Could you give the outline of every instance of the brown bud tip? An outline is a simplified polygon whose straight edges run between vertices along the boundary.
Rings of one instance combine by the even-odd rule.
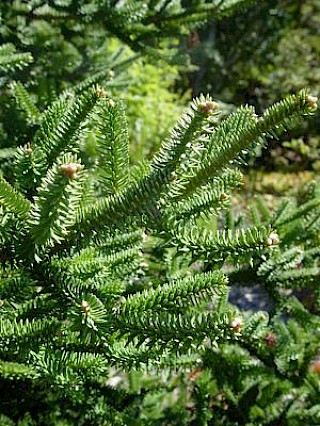
[[[33,151],[31,147],[27,147],[25,150],[25,152],[29,155],[31,155]]]
[[[188,374],[188,378],[191,380],[195,380],[201,375],[203,370],[202,369],[201,367],[198,367],[194,369]]]
[[[65,163],[67,164],[62,164],[60,167],[60,169],[63,175],[67,177],[69,179],[73,179],[77,177],[77,173],[83,169],[83,167],[81,164],[77,163]]]
[[[229,197],[229,195],[225,193],[222,193],[220,196],[220,200],[223,201],[228,199]]]
[[[90,307],[88,302],[85,300],[84,299],[81,303],[81,309],[84,313],[88,313],[90,311]]]
[[[216,102],[212,101],[205,101],[200,103],[199,102],[198,109],[201,113],[205,115],[209,115],[218,109],[218,105]]]
[[[279,236],[277,233],[273,232],[269,235],[269,236],[266,243],[269,247],[270,246],[278,245],[280,241]]]
[[[274,348],[276,346],[277,342],[276,336],[271,332],[267,333],[267,334],[264,339],[266,344],[269,348]]]
[[[314,372],[315,373],[320,374],[320,359],[316,359],[318,360],[314,360],[310,365],[310,371]]]
[[[230,326],[233,332],[238,333],[240,333],[242,329],[243,323],[243,321],[241,317],[236,317],[231,321]]]
[[[311,111],[316,111],[318,107],[318,98],[316,96],[308,95],[306,99],[306,102],[309,107]]]

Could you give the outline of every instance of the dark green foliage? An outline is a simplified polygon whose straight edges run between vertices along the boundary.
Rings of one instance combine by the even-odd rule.
[[[304,90],[277,103],[258,116],[253,107],[244,106],[219,119],[220,106],[209,97],[197,97],[150,161],[131,164],[125,103],[109,91],[124,84],[118,76],[136,56],[122,59],[120,50],[105,60],[105,29],[137,52],[155,58],[167,38],[191,30],[211,16],[222,17],[250,1],[185,2],[157,1],[142,2],[116,1],[82,2],[62,0],[43,3],[36,0],[31,2],[8,2],[1,6],[3,40],[33,53],[35,64],[30,74],[30,55],[7,45],[2,49],[4,146],[10,145],[1,155],[6,160],[0,182],[0,423],[6,425],[267,425],[319,424],[319,290],[319,185],[313,183],[303,201],[286,200],[271,212],[260,199],[249,208],[249,215],[233,216],[232,192],[243,183],[238,164],[271,136],[278,135],[296,123],[297,118],[315,113],[318,101]],[[268,312],[241,310],[228,293],[241,286],[263,288],[271,307]],[[13,72],[16,81],[11,83],[9,103],[7,88]],[[18,126],[10,133],[14,117]]]
[[[194,34],[195,43],[190,45],[188,50],[193,64],[199,67],[190,77],[194,95],[205,92],[224,101],[237,105],[247,103],[255,105],[259,113],[282,96],[295,92],[302,87],[308,87],[315,95],[319,96],[319,81],[320,34],[319,29],[320,6],[318,0],[299,1],[293,2],[289,0],[262,0],[253,7],[243,11],[239,10],[231,16],[221,21],[214,20]],[[279,167],[291,170],[302,170],[308,168],[319,169],[319,140],[317,120],[307,120],[288,134],[281,136],[281,142],[270,142],[270,149],[260,153],[257,164],[270,170]]]
[[[286,273],[304,259],[296,247],[299,227],[305,226],[306,262],[295,278],[298,283],[302,276],[313,282],[316,273],[314,242],[319,202],[315,196],[295,210],[284,207],[272,216],[264,210],[263,220],[254,227],[227,230],[222,225],[210,230],[207,223],[198,222],[204,212],[208,218],[222,210],[233,188],[241,184],[241,174],[231,167],[234,159],[246,149],[250,150],[275,128],[287,126],[294,117],[313,112],[312,98],[304,91],[274,105],[258,119],[252,108],[241,108],[216,126],[214,117],[220,108],[209,98],[196,99],[178,123],[149,166],[140,176],[129,163],[125,109],[122,101],[114,101],[101,87],[64,93],[43,113],[37,113],[26,98],[23,87],[16,83],[17,101],[28,108],[37,126],[32,141],[16,150],[14,171],[0,180],[2,248],[1,253],[0,321],[1,387],[10,387],[1,410],[3,415],[16,421],[31,418],[38,424],[83,424],[88,421],[98,424],[133,424],[136,417],[141,424],[149,424],[143,414],[148,400],[157,405],[159,392],[169,397],[171,383],[139,390],[112,389],[112,366],[132,374],[129,369],[148,370],[151,378],[175,370],[182,375],[198,362],[201,377],[183,397],[183,382],[178,387],[182,405],[185,397],[196,406],[189,416],[185,411],[185,424],[222,424],[225,417],[230,424],[241,411],[243,419],[260,419],[259,408],[271,400],[261,397],[269,374],[275,374],[280,380],[274,385],[280,399],[272,402],[267,419],[296,415],[279,404],[286,385],[306,389],[304,379],[310,362],[316,353],[316,334],[307,338],[299,359],[295,360],[297,328],[318,324],[316,317],[303,310],[295,299],[285,303],[280,293],[287,285]],[[232,286],[235,279],[249,263],[258,283],[263,280],[277,307],[274,317],[261,313],[252,316],[240,313],[228,300],[228,272]],[[210,411],[211,399],[221,386],[230,410],[217,418]],[[287,330],[278,318],[282,311],[305,319],[303,324],[295,321]],[[267,333],[275,333],[279,342],[276,352],[265,346]],[[15,408],[8,403],[14,394],[19,395],[26,392],[24,403]],[[169,408],[157,421],[176,421],[174,411]],[[220,379],[215,373],[215,364],[227,362]],[[249,393],[253,408],[244,412],[244,400]],[[260,386],[251,375],[258,373],[267,378]],[[235,356],[250,369],[237,371]],[[292,349],[288,357],[280,344],[281,339]],[[91,138],[91,151],[85,147],[88,134]],[[235,370],[230,382],[227,369]],[[307,411],[311,406],[306,402],[302,408]],[[306,398],[312,397],[312,391],[306,391]],[[285,250],[278,251],[279,240]],[[296,379],[297,368],[302,378]],[[63,409],[57,409],[63,399]]]
[[[6,43],[8,44],[3,44],[0,48],[0,70],[2,74],[6,74],[11,71],[20,70],[32,61],[32,56],[28,53],[17,53],[15,48],[12,44]]]
[[[0,5],[0,97],[1,103],[0,116],[1,136],[0,165],[10,170],[13,151],[7,149],[32,140],[39,115],[56,101],[64,90],[70,88],[78,94],[99,83],[107,90],[121,98],[129,97],[130,127],[135,128],[133,156],[140,160],[150,151],[154,152],[180,113],[180,109],[173,114],[169,103],[178,97],[167,93],[168,81],[163,85],[163,89],[153,90],[148,85],[148,79],[139,78],[134,72],[127,74],[128,67],[139,60],[138,73],[158,73],[157,68],[163,68],[159,73],[161,81],[165,80],[169,62],[177,67],[186,65],[189,59],[178,50],[178,38],[215,16],[220,19],[233,13],[236,6],[245,9],[255,2],[251,0],[232,0],[216,1],[210,4],[203,0],[189,5],[179,1],[139,1],[135,0],[115,1],[75,1],[69,0],[44,2],[38,1],[10,0]],[[160,103],[157,107],[155,102],[137,101],[137,97],[145,97],[144,91]],[[11,85],[10,91],[5,85],[13,76],[18,81]],[[129,85],[129,94],[118,93]],[[142,65],[143,58],[147,58],[149,65]],[[153,113],[148,113],[149,108],[153,109]]]

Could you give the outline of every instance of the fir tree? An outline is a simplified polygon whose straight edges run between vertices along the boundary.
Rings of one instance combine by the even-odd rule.
[[[50,96],[58,78],[57,63],[50,69],[47,59],[41,64],[34,48],[34,78],[38,85],[48,84],[44,99],[24,83],[31,57],[28,53],[17,53],[12,44],[5,44],[0,52],[0,65],[5,89],[14,72],[18,80],[10,85],[19,110],[25,117],[25,123],[9,154],[13,158],[0,177],[0,424],[93,425],[230,425],[319,424],[319,363],[318,359],[319,325],[318,255],[319,187],[313,184],[304,203],[287,200],[271,213],[260,200],[250,207],[250,217],[233,217],[229,210],[234,190],[242,185],[242,176],[237,167],[244,155],[266,139],[287,129],[300,117],[314,113],[317,108],[317,99],[303,91],[271,106],[260,118],[250,106],[241,107],[223,119],[219,119],[219,104],[204,95],[195,99],[152,160],[132,165],[129,156],[125,103],[110,93],[118,80],[93,64],[84,51],[73,80],[73,70]],[[145,2],[66,2],[9,2],[1,6],[3,19],[2,40],[21,46],[27,35],[48,34],[58,22],[64,37],[82,26],[88,31],[101,24],[137,52],[155,55],[163,40],[181,30],[188,31],[211,15],[220,16],[249,1],[201,2],[148,2],[149,8],[143,9]],[[270,312],[244,312],[229,300],[231,287],[254,284],[262,287],[273,305]],[[130,61],[118,61],[119,71]],[[115,70],[118,58],[116,54],[111,61]]]
[[[267,397],[262,395],[274,374],[277,378],[274,387],[279,398],[271,403],[266,418],[317,419],[313,405],[315,381],[307,369],[317,350],[317,332],[306,333],[302,344],[297,341],[301,327],[318,327],[318,317],[306,310],[292,297],[284,304],[281,291],[291,279],[290,270],[301,264],[294,277],[297,283],[307,278],[312,284],[317,273],[315,240],[319,214],[317,193],[302,207],[283,206],[273,217],[266,215],[252,226],[236,229],[221,227],[211,231],[201,218],[220,212],[228,203],[233,189],[241,184],[241,173],[233,166],[236,159],[262,141],[264,136],[287,126],[299,116],[312,113],[317,108],[316,99],[303,91],[272,106],[259,118],[252,107],[242,107],[217,124],[219,105],[208,97],[197,98],[177,124],[152,161],[133,166],[129,162],[125,107],[121,100],[112,99],[105,90],[99,87],[64,93],[41,114],[21,85],[21,108],[25,108],[37,129],[31,142],[17,149],[10,181],[4,175],[0,181],[1,223],[1,308],[0,312],[2,416],[3,422],[33,419],[36,424],[56,424],[60,420],[67,424],[131,424],[143,406],[143,399],[160,391],[151,388],[144,393],[130,393],[110,388],[107,381],[113,366],[127,372],[132,369],[189,371],[199,364],[201,379],[193,391],[193,397],[197,402],[195,411],[187,422],[198,424],[232,424],[241,412],[245,425],[260,420]],[[270,318],[264,313],[245,315],[228,301],[228,274],[234,282],[234,274],[228,265],[252,266],[278,305]],[[276,318],[286,311],[298,318],[287,327]],[[296,244],[302,226],[305,230],[303,255],[292,243]],[[217,388],[223,389],[224,404],[212,402]],[[94,135],[94,149],[88,153],[86,142],[89,133]],[[254,405],[250,412],[243,412],[243,403],[249,396]],[[293,395],[283,407],[283,394],[294,385]],[[260,385],[255,381],[256,373],[265,378]],[[305,404],[297,404],[298,395],[303,395]],[[215,413],[211,405],[219,405]]]

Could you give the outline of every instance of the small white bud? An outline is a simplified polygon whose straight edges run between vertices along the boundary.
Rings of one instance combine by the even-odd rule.
[[[114,106],[116,105],[114,100],[110,98],[109,100],[108,98],[108,105],[112,108],[116,107]]]
[[[243,321],[241,317],[237,317],[233,319],[230,324],[231,329],[236,333],[240,333],[242,329],[243,323]]]
[[[273,232],[269,235],[269,236],[267,240],[267,245],[270,246],[278,245],[280,241],[279,236],[277,233]]]
[[[108,98],[109,96],[108,92],[104,90],[104,89],[100,87],[96,87],[95,90],[97,95],[101,98]]]
[[[306,102],[312,112],[316,111],[318,107],[318,98],[316,96],[308,95],[306,99]]]
[[[85,300],[84,299],[81,303],[81,309],[84,313],[88,313],[90,311],[90,307],[88,302]]]

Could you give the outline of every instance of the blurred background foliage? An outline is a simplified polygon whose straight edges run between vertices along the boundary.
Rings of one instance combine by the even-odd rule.
[[[125,98],[127,102],[133,161],[137,161],[155,151],[191,97],[208,92],[230,111],[235,106],[247,103],[254,105],[259,113],[276,100],[307,86],[316,97],[320,95],[320,4],[318,0],[261,0],[221,20],[211,19],[198,28],[190,31],[188,35],[173,36],[158,42],[158,55],[150,46],[139,52],[128,46],[121,34],[117,37],[112,36],[112,27],[106,37],[108,29],[103,21],[86,21],[77,16],[73,18],[68,11],[72,2],[68,0],[51,3],[59,4],[60,9],[52,8],[50,2],[17,0],[4,3],[1,7],[0,42],[14,44],[20,52],[32,52],[34,63],[16,74],[16,79],[23,82],[41,111],[65,89],[72,86],[87,84],[91,80],[110,88],[111,93]],[[268,171],[295,172],[306,170],[320,171],[319,112],[316,117],[308,118],[278,140],[269,141],[267,150],[259,150],[257,158],[247,158],[250,167]],[[24,138],[25,143],[31,138],[30,134],[24,134],[26,117],[17,112],[14,98],[5,87],[6,79],[1,78],[0,85],[2,149],[8,147]],[[0,157],[8,159],[8,152],[3,152]]]
[[[320,96],[320,4],[318,0],[297,1],[285,0],[263,0],[256,3],[255,7],[242,11],[222,21],[213,21],[206,27],[190,35],[184,48],[190,53],[192,63],[199,67],[196,71],[185,75],[185,84],[190,84],[194,95],[204,91],[223,101],[237,105],[247,103],[255,105],[259,114],[275,100],[304,87],[308,87],[314,95]],[[320,166],[319,143],[319,112],[316,117],[306,121],[287,134],[279,141],[275,140],[269,143],[269,151],[262,151],[254,164],[268,170],[297,171],[307,169],[319,171]]]
[[[168,129],[172,128],[176,121],[183,111],[191,95],[190,90],[186,90],[183,96],[181,96],[173,90],[179,76],[178,67],[173,65],[167,64],[161,61],[156,64],[149,63],[141,60],[134,63],[128,71],[128,77],[129,83],[127,87],[120,95],[126,98],[128,117],[128,123],[130,131],[131,141],[131,156],[134,161],[139,161],[147,157],[148,158],[159,148],[160,142],[168,136]]]

